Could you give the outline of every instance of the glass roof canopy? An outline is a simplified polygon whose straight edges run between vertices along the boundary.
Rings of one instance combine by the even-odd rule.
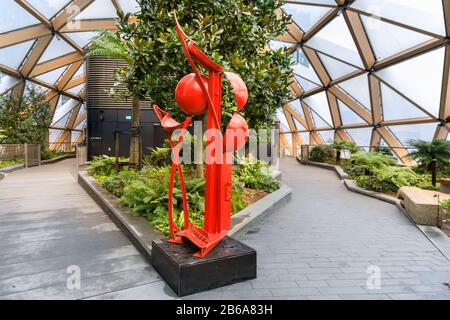
[[[100,29],[115,29],[116,11],[135,12],[139,9],[135,0],[1,0],[0,5],[0,11],[2,15],[0,22],[0,94],[7,94],[13,92],[21,94],[31,85],[43,91],[54,111],[53,119],[50,129],[50,140],[52,149],[59,149],[66,145],[83,140],[83,130],[86,120],[86,113],[83,102],[84,98],[84,84],[83,49],[92,39]]]
[[[292,150],[292,145],[319,144],[335,139],[351,141],[366,147],[389,146],[402,161],[407,162],[407,144],[410,139],[432,140],[438,138],[447,139],[450,128],[450,85],[449,81],[450,47],[446,39],[450,32],[450,2],[445,0],[289,0],[281,7],[285,13],[292,15],[293,22],[288,33],[277,39],[273,47],[287,47],[295,63],[292,87],[293,99],[278,112],[282,129],[286,133],[281,140],[283,147]]]
[[[336,138],[355,142],[362,146],[386,145],[393,147],[398,158],[403,158],[407,152],[404,148],[411,138],[428,140],[448,137],[450,110],[449,78],[450,60],[450,48],[446,40],[450,31],[450,0],[286,0],[282,10],[294,19],[287,33],[272,43],[272,48],[287,47],[294,62],[292,90],[294,98],[278,112],[285,134],[281,141],[286,145],[323,143]],[[50,140],[57,150],[65,143],[81,141],[86,115],[83,104],[84,91],[83,49],[95,35],[96,29],[115,29],[116,8],[133,13],[139,9],[135,0],[1,0],[0,5],[2,16],[0,23],[0,94],[25,91],[31,84],[41,88],[55,111],[50,131]]]

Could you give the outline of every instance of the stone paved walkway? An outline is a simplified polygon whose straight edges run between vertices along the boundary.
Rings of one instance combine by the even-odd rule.
[[[450,263],[395,206],[347,191],[333,173],[317,168],[301,166],[292,159],[282,161],[283,180],[294,189],[293,199],[241,237],[243,241],[258,250],[258,279],[186,297],[186,299],[450,299],[450,291],[442,284],[450,281]],[[173,299],[174,295],[149,265],[139,255],[127,240],[76,183],[73,162],[67,161],[60,164],[13,173],[0,183],[0,298],[16,298],[167,299]],[[66,289],[66,269],[68,264],[82,264],[82,289],[73,291]],[[381,272],[379,289],[370,289],[367,285],[369,266]]]

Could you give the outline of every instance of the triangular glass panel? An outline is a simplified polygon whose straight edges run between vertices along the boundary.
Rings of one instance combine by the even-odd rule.
[[[277,118],[280,120],[281,130],[286,132],[290,132],[289,126],[285,115],[283,111],[280,109],[278,109],[277,112]]]
[[[380,60],[387,58],[414,47],[433,39],[432,37],[382,21],[376,18],[361,15],[362,21],[377,59]]]
[[[43,86],[37,84],[30,81],[26,81],[25,91],[33,90],[42,94],[48,91],[49,89]]]
[[[302,139],[304,144],[307,145],[311,144],[310,143],[310,133],[308,132],[301,132],[299,133],[298,133]]]
[[[119,0],[119,2],[123,11],[129,13],[136,13],[140,11],[140,7],[136,0]]]
[[[381,94],[382,100],[383,118],[385,121],[398,120],[429,117],[429,116],[409,101],[400,95],[383,83],[381,83]]]
[[[399,22],[403,24],[444,36],[446,35],[444,12],[441,0],[362,0],[353,1],[352,7],[370,14],[370,15],[385,18]]]
[[[71,33],[65,33],[66,37],[67,36],[76,43],[79,47],[83,48],[87,46],[98,34],[97,32],[75,32]]]
[[[302,118],[305,118],[302,106],[301,107],[301,103],[299,99],[295,99],[297,100],[292,101],[289,103]]]
[[[23,43],[4,48],[0,49],[0,64],[4,65],[13,69],[18,70],[27,55],[35,42],[35,40],[31,40]]]
[[[285,12],[291,15],[293,20],[304,32],[308,32],[314,25],[332,9],[328,7],[316,6],[300,4],[288,3],[282,6],[282,7]]]
[[[309,46],[317,50],[330,55],[347,62],[355,66],[363,68],[364,67],[353,39],[342,14],[331,21],[306,43]]]
[[[298,83],[303,90],[304,91],[306,92],[316,89],[321,87],[317,84],[307,80],[306,79],[296,75],[295,74],[295,78]]]
[[[429,124],[408,125],[394,126],[390,126],[389,128],[396,138],[401,142],[403,146],[408,147],[410,140],[417,140],[432,141],[437,127],[436,123]]]
[[[49,19],[53,17],[69,3],[72,1],[64,0],[25,0],[46,17]]]
[[[325,93],[323,92],[322,92],[306,98],[304,100],[310,108],[318,114],[323,120],[326,124],[326,126],[321,125],[321,127],[331,127],[332,122],[333,123],[329,107],[327,98]],[[318,123],[316,121],[316,127],[318,127]]]
[[[341,120],[343,125],[348,125],[363,124],[367,123],[364,120],[340,100],[338,100],[338,105],[340,113]]]
[[[69,112],[60,119],[50,125],[57,128],[66,128],[67,122],[71,114],[71,112]]]
[[[396,89],[429,112],[437,117],[439,114],[441,95],[441,91],[443,75],[443,68],[445,48],[441,48],[395,65],[377,72],[377,74],[380,78],[396,88]]]
[[[347,133],[358,146],[366,148],[370,146],[371,139],[373,131],[373,129],[371,128],[359,128],[357,129],[347,129],[346,131]]]
[[[72,79],[74,79],[84,74],[84,63],[76,72],[73,76]]]
[[[19,83],[20,81],[20,79],[4,74],[0,72],[0,94],[2,94],[9,90]]]
[[[75,129],[80,130],[82,130],[84,127],[86,123],[86,120],[82,121]],[[79,116],[80,118],[80,115]]]
[[[320,129],[326,128],[330,128],[331,126],[316,112],[310,108],[311,110],[311,116],[313,120],[314,124],[314,127]]]
[[[302,49],[299,48],[297,51],[298,55],[297,58],[298,63],[293,66],[294,75],[295,74],[304,78],[311,82],[315,83],[316,84],[320,86],[321,82],[314,69],[307,58]]]
[[[298,131],[305,130],[307,129],[303,126],[302,126],[300,122],[299,123],[295,117],[292,117],[294,121],[296,128]]]
[[[73,143],[77,142],[78,138],[80,137],[81,133],[80,131],[72,131],[71,134],[71,142]]]
[[[351,74],[359,70],[359,69],[333,58],[327,55],[320,53],[318,53],[320,59],[332,80],[335,80],[347,75]]]
[[[59,136],[64,132],[63,130],[53,129],[49,129],[49,138],[50,144],[55,143]]]
[[[82,85],[79,85],[68,90],[66,90],[67,92],[77,95],[81,94],[80,93],[84,88],[84,84],[80,84]]]
[[[42,56],[39,61],[39,63],[41,63],[60,57],[75,51],[75,49],[66,42],[64,40],[60,39],[56,36],[52,40]]]
[[[40,21],[34,17],[23,8],[14,1],[12,0],[2,0],[0,3],[0,11],[2,14],[2,19],[0,19],[0,33],[3,33],[24,28],[29,26],[36,25],[40,23]]]
[[[322,137],[322,138],[326,144],[332,144],[334,140],[335,131],[333,130],[329,130],[325,131],[321,131],[319,132]]]
[[[63,96],[62,97],[58,103],[58,106],[56,110],[54,115],[53,122],[57,122],[58,121],[68,113],[71,111],[80,104],[80,102],[76,100]]]
[[[371,101],[369,87],[368,78],[366,74],[359,76],[351,79],[337,85],[346,92],[350,96],[369,111],[371,108]]]
[[[79,14],[76,16],[74,20],[81,20],[98,19],[117,18],[117,12],[115,8],[110,0],[95,0],[86,8]]]
[[[64,66],[64,67],[59,68],[49,72],[43,74],[36,77],[35,78],[43,81],[49,84],[55,84],[57,81],[63,74],[66,71],[67,67],[68,66]]]

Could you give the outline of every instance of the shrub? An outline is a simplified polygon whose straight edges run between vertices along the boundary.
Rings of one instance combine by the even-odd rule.
[[[311,161],[320,162],[324,162],[329,161],[333,159],[334,155],[333,147],[329,145],[319,145],[315,146],[311,149],[309,157]]]
[[[398,167],[390,166],[388,167],[383,167],[378,169],[374,169],[372,175],[368,175],[358,176],[355,179],[357,185],[363,188],[380,192],[397,192],[400,187],[407,186],[413,186],[421,179],[416,175],[412,169],[404,167]]]
[[[41,152],[41,160],[47,160],[55,158],[59,156],[61,156],[65,154],[62,152],[46,149],[42,151]]]
[[[94,176],[110,176],[114,173],[115,169],[115,158],[104,155],[100,155],[102,156],[95,156],[92,161],[88,162],[88,167],[87,171],[89,175]]]
[[[370,168],[379,169],[386,166],[395,166],[397,162],[396,162],[395,158],[391,157],[379,152],[371,152],[365,153],[360,152],[351,156],[351,160],[354,166],[365,166]]]
[[[171,163],[171,149],[167,147],[168,148],[162,147],[163,148],[157,147],[152,150],[150,155],[146,156],[143,161],[144,166],[154,166],[159,167],[163,166],[168,165]]]
[[[441,202],[441,204],[444,209],[447,213],[448,214],[450,214],[450,199],[446,200],[445,200]]]
[[[257,160],[250,156],[251,157],[245,158],[241,158],[239,167],[234,170],[234,173],[237,179],[243,183],[248,188],[259,190],[267,192],[272,192],[278,190],[280,185],[279,182],[270,175],[271,171],[268,163],[258,160]]]
[[[167,235],[169,232],[169,228],[167,216],[168,208],[168,192],[170,167],[151,168],[144,172],[140,177],[124,188],[123,196],[120,199],[120,203],[130,208],[131,212],[143,216],[159,230]],[[191,222],[198,226],[203,226],[204,198],[204,179],[191,179],[187,178],[185,182]],[[179,226],[184,224],[182,210],[182,193],[178,181],[176,181],[174,189],[174,195],[173,199],[174,209],[174,219]]]
[[[17,158],[10,160],[0,161],[0,168],[4,168],[20,164],[24,163],[24,160],[19,158]]]
[[[138,179],[139,175],[135,170],[127,169],[129,170],[124,170],[107,178],[102,182],[102,186],[107,190],[114,195],[119,198],[123,195],[125,187],[130,184],[135,180]]]

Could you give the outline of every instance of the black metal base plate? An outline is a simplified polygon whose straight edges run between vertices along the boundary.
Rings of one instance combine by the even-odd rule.
[[[164,241],[158,242],[153,241],[152,246],[152,265],[159,273],[178,296],[183,296],[212,289],[215,288],[256,278],[257,274],[256,266],[257,264],[257,258],[256,251],[250,247],[230,237],[225,237],[205,258],[199,258],[192,256],[199,250],[190,244],[178,245],[168,243]]]

